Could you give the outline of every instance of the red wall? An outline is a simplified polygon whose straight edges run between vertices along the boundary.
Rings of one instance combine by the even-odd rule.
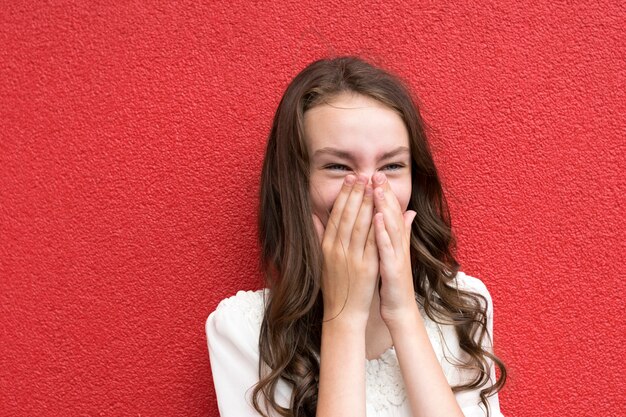
[[[330,54],[358,53],[404,76],[420,97],[451,207],[464,272],[484,280],[494,298],[496,349],[508,365],[510,379],[500,398],[506,416],[626,416],[624,371],[624,169],[626,121],[626,12],[621,2],[506,2],[477,2],[473,5],[399,1],[365,4],[361,1],[335,1],[324,4],[224,2],[207,6],[142,0],[116,2],[116,6],[97,6],[90,2],[4,2],[0,13],[0,416],[156,415],[217,416],[203,322],[221,298],[262,285],[257,271],[256,202],[262,156],[272,114],[288,81],[311,60]]]

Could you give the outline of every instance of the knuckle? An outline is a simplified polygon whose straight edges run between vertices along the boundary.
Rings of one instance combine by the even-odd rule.
[[[361,235],[369,231],[369,228],[367,228],[361,223],[356,223],[353,229],[353,236],[357,235]]]
[[[336,259],[340,259],[344,254],[344,250],[343,245],[340,244],[338,239],[332,246],[329,251],[329,254],[335,258]]]
[[[349,204],[347,204],[344,208],[342,216],[343,220],[344,219],[348,218],[354,214],[355,210],[354,206]]]
[[[353,192],[357,192],[360,193],[364,191],[365,189],[365,184],[362,184],[358,182],[353,186]]]
[[[347,193],[351,193],[349,192],[353,189],[354,185],[349,184],[345,182],[344,182],[342,186],[341,191]]]

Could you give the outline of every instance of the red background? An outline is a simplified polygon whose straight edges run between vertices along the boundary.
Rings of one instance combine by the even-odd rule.
[[[624,372],[624,195],[626,87],[626,14],[623,2],[477,2],[441,3],[335,1],[313,6],[305,2],[186,4],[141,0],[106,6],[88,2],[4,2],[0,15],[0,416],[157,415],[218,416],[204,332],[204,321],[221,298],[262,285],[257,271],[256,212],[260,168],[271,117],[289,80],[311,60],[331,54],[357,53],[403,76],[420,98],[451,208],[463,271],[485,281],[494,299],[496,349],[508,366],[510,379],[499,397],[506,416],[626,416]]]

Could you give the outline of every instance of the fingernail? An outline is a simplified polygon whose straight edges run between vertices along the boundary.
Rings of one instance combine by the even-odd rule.
[[[378,184],[383,184],[385,179],[385,175],[382,173],[379,172],[374,175],[374,181]]]
[[[363,175],[359,175],[356,181],[357,183],[362,184],[366,184],[368,182],[368,178],[367,177]]]
[[[353,185],[354,184],[356,179],[355,178],[353,175],[349,175],[345,177],[345,184],[349,185]]]

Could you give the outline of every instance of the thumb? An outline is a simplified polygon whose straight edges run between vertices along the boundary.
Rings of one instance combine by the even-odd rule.
[[[313,221],[320,244],[322,243],[325,230],[325,229],[321,221],[317,215],[313,214],[312,215]]]
[[[410,240],[412,223],[415,218],[417,214],[416,211],[412,210],[407,210],[403,215],[405,229]]]

